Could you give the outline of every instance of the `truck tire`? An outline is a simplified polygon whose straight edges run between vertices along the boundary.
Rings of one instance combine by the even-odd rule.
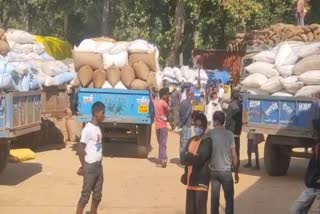
[[[147,158],[150,150],[151,132],[151,125],[138,125],[137,143],[137,157],[140,158]]]
[[[282,176],[286,174],[289,167],[291,158],[290,154],[290,150],[289,146],[285,145],[279,145],[274,143],[275,141],[276,136],[271,136],[270,134],[267,138],[265,145],[264,152],[264,162],[267,173],[271,176]]]
[[[10,146],[9,142],[6,139],[5,142],[0,142],[0,173],[6,168],[8,161],[9,156]]]

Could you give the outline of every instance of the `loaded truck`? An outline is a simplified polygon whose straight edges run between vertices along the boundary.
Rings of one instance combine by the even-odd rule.
[[[151,130],[152,122],[150,93],[146,90],[131,90],[109,89],[80,88],[77,94],[77,118],[79,121],[84,123],[90,121],[92,116],[91,112],[91,108],[94,103],[99,101],[105,104],[105,120],[101,125],[101,130],[102,132],[105,151],[115,154],[119,153],[141,158],[146,158],[150,150]]]
[[[243,132],[251,131],[262,134],[267,135],[264,150],[264,162],[267,173],[271,176],[282,176],[286,174],[290,164],[291,157],[306,158],[311,158],[311,154],[307,149],[319,142],[320,132],[320,100],[316,98],[290,97],[273,96],[251,95],[242,93],[243,113]],[[252,57],[258,52],[248,53],[242,60],[241,71],[241,79],[247,76],[245,72],[244,67],[252,63]]]

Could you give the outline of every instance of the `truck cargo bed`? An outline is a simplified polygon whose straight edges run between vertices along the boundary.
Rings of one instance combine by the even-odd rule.
[[[295,137],[312,138],[318,139],[319,135],[315,126],[317,126],[319,119],[319,100],[310,98],[282,97],[265,96],[243,95],[243,125],[244,131],[254,130],[258,133]]]
[[[78,121],[86,122],[91,120],[91,108],[94,103],[98,101],[104,103],[106,108],[105,113],[106,118],[104,122],[117,123],[142,124],[151,124],[151,117],[149,111],[149,106],[150,100],[149,95],[149,91],[143,90],[129,90],[107,89],[103,89],[81,88],[78,94]]]

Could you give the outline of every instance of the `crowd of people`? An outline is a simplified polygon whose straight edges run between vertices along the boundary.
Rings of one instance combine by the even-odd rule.
[[[183,86],[181,92],[177,89],[177,85],[173,85],[172,92],[167,88],[162,88],[157,98],[150,92],[154,111],[154,119],[157,139],[159,147],[158,159],[156,165],[157,167],[166,168],[167,164],[167,146],[169,114],[173,114],[172,130],[180,135],[180,144],[179,151],[180,161],[179,165],[185,169],[180,182],[186,186],[186,214],[207,214],[207,204],[209,188],[211,183],[211,214],[219,214],[221,186],[224,192],[225,204],[225,214],[234,214],[234,184],[239,183],[240,145],[240,137],[242,129],[242,106],[238,92],[234,92],[227,110],[223,111],[220,103],[221,95],[219,91],[221,87],[221,81],[218,90],[208,87],[208,101],[205,114],[197,114],[193,119],[192,114],[192,105],[193,93],[190,86]],[[103,103],[97,102],[92,107],[92,120],[88,122],[82,131],[77,153],[82,164],[77,173],[84,177],[81,195],[76,214],[82,214],[92,194],[91,214],[95,214],[102,197],[103,178],[102,161],[102,134],[98,124],[104,121],[105,107]],[[316,197],[320,192],[320,160],[319,156],[320,146],[317,146],[308,167],[305,183],[307,187],[295,202],[291,209],[291,214],[298,214],[307,213]],[[248,163],[243,167],[260,170],[258,144],[264,141],[264,135],[249,131],[247,135],[248,141]],[[255,153],[256,165],[252,166],[251,153]],[[195,127],[192,132],[191,126]]]

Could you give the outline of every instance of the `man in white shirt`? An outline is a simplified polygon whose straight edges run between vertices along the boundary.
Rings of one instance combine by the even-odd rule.
[[[224,86],[221,80],[219,78],[219,92],[218,90],[219,99],[223,99],[223,97],[225,93]]]
[[[97,209],[102,197],[103,180],[102,155],[102,134],[100,129],[99,124],[104,121],[105,117],[105,105],[100,102],[95,102],[92,107],[92,120],[86,124],[84,128],[81,133],[81,139],[78,145],[78,149],[77,153],[79,157],[82,166],[79,169],[77,173],[80,175],[83,175],[83,184],[82,188],[81,197],[78,203],[77,214],[83,214],[84,209],[88,202],[92,191],[92,202],[91,209],[90,213],[93,214],[97,213]]]
[[[219,102],[219,98],[217,92],[212,92],[211,97],[211,99],[206,107],[206,111],[205,113],[208,121],[209,129],[212,129],[213,127],[213,123],[212,121],[214,113],[218,111],[222,111],[222,108]]]

